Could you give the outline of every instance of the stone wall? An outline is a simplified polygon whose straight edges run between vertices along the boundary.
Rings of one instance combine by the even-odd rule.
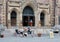
[[[32,7],[34,11],[35,17],[35,26],[37,27],[41,26],[39,25],[40,23],[39,24],[40,20],[40,14],[43,10],[45,14],[45,26],[49,26],[53,25],[54,19],[54,18],[56,18],[55,20],[56,20],[55,23],[56,25],[56,23],[59,24],[57,22],[58,20],[56,19],[58,18],[56,17],[54,17],[54,0],[0,0],[0,7],[2,12],[0,12],[0,16],[3,17],[1,19],[1,23],[5,25],[7,24],[8,26],[8,23],[10,27],[11,26],[11,22],[10,19],[11,21],[10,16],[11,11],[15,9],[17,13],[17,26],[20,26],[21,28],[22,24],[22,14],[24,7],[28,6],[27,5]],[[57,8],[60,6],[59,1],[60,3],[60,0],[56,1],[56,3],[57,5],[55,11],[57,10],[57,13],[56,11],[55,15],[60,13],[58,12],[59,10],[57,9],[60,9],[60,8]],[[19,18],[20,18],[20,19],[19,20]]]

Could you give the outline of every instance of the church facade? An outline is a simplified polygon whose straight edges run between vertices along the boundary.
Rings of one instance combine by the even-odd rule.
[[[0,23],[3,24],[3,25],[9,27],[7,28],[16,26],[20,28],[21,27],[29,27],[27,26],[34,27],[39,27],[39,28],[43,26],[51,26],[59,24],[59,20],[60,18],[59,17],[60,5],[59,1],[60,3],[60,0],[0,0]]]

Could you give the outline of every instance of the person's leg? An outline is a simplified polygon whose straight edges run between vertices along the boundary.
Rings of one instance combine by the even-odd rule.
[[[25,37],[28,37],[26,36],[28,35],[24,34]]]

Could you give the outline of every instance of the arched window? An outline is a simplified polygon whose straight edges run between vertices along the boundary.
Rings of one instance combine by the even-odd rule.
[[[33,9],[29,6],[27,6],[23,9],[23,13],[22,20],[23,18],[22,22],[23,20],[23,26],[31,26],[29,22],[32,20],[32,26],[36,25],[35,24],[35,18]]]
[[[32,8],[28,6],[26,6],[23,11],[23,15],[26,16],[33,16],[34,14],[34,12]]]
[[[41,26],[44,26],[45,16],[44,12],[41,12],[40,16]]]
[[[15,11],[12,11],[11,14],[11,26],[16,26],[16,22],[17,14]]]

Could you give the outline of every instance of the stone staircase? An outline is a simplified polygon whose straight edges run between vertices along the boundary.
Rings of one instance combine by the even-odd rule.
[[[44,26],[42,27],[30,27],[29,28],[33,29],[51,29],[51,27]],[[15,29],[19,28],[19,29],[26,28],[28,28],[29,27],[19,27],[21,28],[17,27],[19,26],[13,26],[9,29],[13,28],[11,29]]]

